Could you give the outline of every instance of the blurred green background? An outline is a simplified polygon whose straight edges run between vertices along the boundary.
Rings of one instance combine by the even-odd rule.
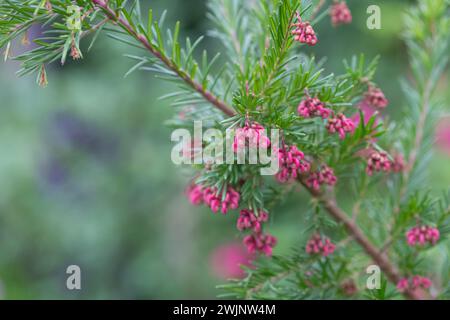
[[[132,63],[122,55],[134,51],[106,37],[101,37],[93,50],[78,62],[71,62],[63,68],[55,65],[48,69],[49,85],[46,89],[39,88],[32,77],[16,78],[18,64],[9,61],[0,65],[0,298],[33,298],[93,299],[214,298],[218,293],[214,285],[225,282],[211,260],[218,247],[241,242],[235,227],[235,211],[225,216],[213,214],[203,207],[191,207],[184,195],[184,188],[191,175],[189,169],[176,167],[170,160],[170,129],[161,124],[174,112],[168,104],[157,99],[161,94],[170,92],[171,85],[155,80],[150,73],[136,72],[126,79],[122,78]],[[398,79],[407,73],[407,58],[404,46],[399,36],[401,11],[414,2],[402,0],[376,1],[382,8],[382,30],[367,30],[366,25],[366,7],[373,2],[364,0],[348,0],[354,19],[353,25],[334,29],[326,17],[317,28],[321,42],[312,51],[319,57],[329,57],[325,65],[328,72],[343,72],[342,60],[362,51],[370,58],[380,53],[381,60],[377,81],[391,101],[389,111],[395,119],[404,105]],[[284,253],[303,243],[301,211],[308,203],[299,206],[298,195],[294,194],[274,213],[269,229],[280,241],[274,253]],[[193,37],[203,34],[212,25],[205,19],[206,5],[204,0],[141,1],[150,5],[159,13],[168,8],[169,21],[181,20],[185,35]],[[448,187],[450,179],[449,157],[444,153],[438,153],[430,169],[435,177],[434,189]],[[80,265],[82,272],[82,291],[66,290],[66,267],[73,264]],[[213,53],[222,50],[221,44],[208,37],[203,46]],[[20,52],[20,45],[13,49]]]

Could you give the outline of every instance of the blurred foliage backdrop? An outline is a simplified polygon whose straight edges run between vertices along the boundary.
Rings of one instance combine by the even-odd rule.
[[[63,68],[55,64],[48,70],[49,86],[45,89],[39,88],[31,77],[17,79],[15,73],[19,66],[10,60],[0,66],[0,298],[18,298],[111,299],[126,298],[214,298],[218,293],[214,285],[224,282],[214,270],[210,257],[218,246],[241,241],[235,227],[235,212],[225,216],[212,214],[207,208],[190,207],[183,193],[190,174],[186,168],[177,168],[170,160],[170,129],[162,125],[172,114],[171,106],[156,99],[163,93],[171,92],[170,85],[155,80],[150,73],[136,72],[124,80],[123,76],[132,63],[122,55],[131,49],[104,37],[97,42],[96,47],[79,62],[71,62]],[[362,51],[370,58],[380,53],[381,60],[377,81],[390,99],[389,117],[399,117],[404,104],[399,85],[399,77],[407,74],[407,59],[402,41],[399,37],[401,11],[414,1],[398,0],[376,1],[382,7],[382,30],[367,30],[366,24],[368,0],[348,0],[354,16],[353,25],[334,29],[327,18],[316,28],[321,42],[312,50],[319,58],[328,57],[325,66],[329,73],[343,71],[342,60]],[[269,229],[280,241],[274,253],[281,254],[305,243],[301,230],[305,195],[301,192],[292,194],[274,214]],[[150,5],[159,13],[168,8],[168,20],[181,20],[185,35],[197,36],[207,31],[211,24],[205,17],[206,5],[204,0],[147,0],[142,4]],[[449,156],[438,152],[430,169],[435,178],[429,188],[435,190],[448,187],[450,179]],[[73,264],[80,265],[82,272],[82,291],[66,290],[66,267]],[[221,44],[209,37],[203,44],[211,53],[222,50]],[[14,53],[21,52],[20,43],[13,47]],[[448,83],[442,83],[443,90],[448,88]]]

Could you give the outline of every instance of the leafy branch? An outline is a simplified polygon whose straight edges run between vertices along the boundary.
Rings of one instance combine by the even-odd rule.
[[[144,33],[145,29],[140,25],[136,28],[133,23],[129,15],[117,16],[115,10],[110,7],[107,2],[100,0],[92,0],[96,7],[101,8],[110,19],[110,20],[115,22],[132,37],[139,42],[169,70],[176,74],[180,78],[188,85],[225,114],[232,117],[235,113],[233,109],[227,105],[212,93],[206,89],[206,75],[205,73],[203,83],[196,82],[193,77],[195,74],[195,69],[191,69],[191,74],[189,74],[178,66],[176,62],[180,62],[181,56],[178,40],[179,24],[177,24],[173,38],[173,56],[170,58],[164,53],[160,30],[158,24],[154,22],[153,27],[159,40],[159,44],[155,44],[152,39],[150,33],[152,29],[151,28]],[[148,25],[151,25],[151,18],[150,16]],[[207,67],[210,68],[211,64]]]

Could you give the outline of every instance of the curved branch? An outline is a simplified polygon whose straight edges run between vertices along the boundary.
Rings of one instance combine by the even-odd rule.
[[[385,273],[387,277],[392,283],[397,284],[401,277],[397,269],[388,259],[385,254],[381,254],[379,249],[371,243],[369,239],[364,234],[360,228],[356,224],[338,205],[335,199],[329,197],[321,192],[309,187],[304,180],[299,180],[302,184],[314,198],[320,201],[320,202],[328,213],[338,222],[343,224],[347,231],[373,260],[380,268]],[[403,293],[407,298],[417,300],[424,299],[424,296],[418,290],[408,290]]]
[[[154,47],[148,40],[146,36],[137,31],[122,17],[117,15],[116,13],[112,8],[108,6],[107,1],[103,0],[92,0],[95,7],[103,10],[110,20],[114,22],[127,31],[133,38],[139,42],[154,56],[158,59],[168,68],[177,74],[184,82],[201,95],[209,102],[228,116],[233,116],[237,113],[224,102],[217,97],[211,92],[204,89],[202,85],[193,79],[185,72],[177,67],[171,60],[171,59],[157,51]]]

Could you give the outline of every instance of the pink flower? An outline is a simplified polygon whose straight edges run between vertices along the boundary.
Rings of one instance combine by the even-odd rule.
[[[409,286],[409,282],[407,278],[402,278],[397,284],[397,289],[401,292],[405,291],[407,290]]]
[[[334,174],[333,170],[329,167],[328,166],[324,166],[319,170],[310,174],[306,182],[309,187],[311,187],[316,190],[319,190],[321,185],[326,184],[330,186],[334,186],[337,182],[337,178]]]
[[[423,277],[420,280],[420,284],[424,289],[428,289],[432,286],[432,282],[429,278]]]
[[[230,243],[217,247],[213,252],[210,259],[210,264],[212,268],[213,273],[217,276],[224,279],[237,278],[242,278],[245,274],[241,267],[242,266],[251,266],[251,262],[253,257],[249,254],[241,244],[237,243]]]
[[[344,139],[346,135],[346,133],[353,133],[355,126],[352,120],[348,118],[340,112],[336,117],[328,119],[328,122],[326,126],[327,129],[330,134],[338,133],[340,138],[340,139]]]
[[[221,214],[226,214],[229,209],[237,209],[239,206],[240,194],[235,190],[231,187],[228,187],[226,194],[222,201],[222,195],[218,193],[217,188],[204,188],[203,197],[205,204],[209,206],[214,213],[218,212],[220,208]]]
[[[407,242],[409,246],[414,246],[418,245],[423,246],[427,243],[434,245],[436,244],[440,237],[440,233],[438,229],[433,227],[428,226],[420,226],[414,227],[409,230],[406,235]]]
[[[371,86],[370,86],[368,91],[366,92],[364,101],[369,105],[373,107],[383,109],[387,106],[389,102],[386,98],[384,94],[381,89]]]
[[[335,27],[341,24],[350,24],[352,21],[352,15],[345,1],[341,2],[336,2],[336,3],[332,5],[330,12],[332,23]]]
[[[244,237],[243,243],[245,244],[249,253],[260,252],[258,253],[263,253],[267,256],[271,256],[273,248],[277,243],[277,239],[273,236],[269,234],[258,233],[254,233],[254,234]]]
[[[415,290],[419,288],[428,289],[432,286],[432,282],[429,278],[420,276],[416,275],[411,278],[403,278],[398,281],[397,286],[398,291],[403,292],[407,290]]]
[[[294,146],[289,147],[285,146],[278,151],[278,156],[280,168],[279,172],[276,175],[277,180],[282,183],[288,182],[297,178],[298,174],[309,171],[310,165],[304,158],[304,154]]]
[[[308,241],[306,245],[306,252],[309,254],[320,254],[325,257],[331,254],[335,251],[336,246],[331,241],[329,238],[322,238],[321,234],[315,233]]]
[[[299,42],[301,43],[305,43],[310,46],[314,46],[318,41],[314,30],[310,24],[309,22],[302,22],[302,20],[299,13],[297,11],[296,16],[297,22],[293,24],[294,30],[292,30],[292,34],[295,35],[294,40]]]
[[[192,205],[199,205],[203,203],[203,191],[201,186],[200,185],[192,184],[187,188],[186,193],[186,194],[189,200]]]
[[[297,110],[299,115],[306,118],[315,117],[322,117],[323,119],[328,118],[331,114],[331,110],[325,107],[323,103],[317,98],[308,98],[300,102]]]
[[[359,103],[359,108],[362,112],[364,119],[364,124],[368,125],[367,124],[376,111],[376,109],[371,106],[365,101],[364,100]],[[356,127],[357,125],[358,127],[360,120],[360,112],[356,112],[351,118]],[[374,123],[375,127],[377,123],[377,119]]]
[[[271,145],[270,140],[264,132],[265,128],[257,122],[250,124],[247,122],[244,127],[236,129],[236,134],[234,138],[233,147],[234,152],[237,152],[242,149],[246,147],[246,141],[248,141],[249,147],[254,148],[260,147],[263,148],[267,148]]]
[[[237,228],[240,232],[241,231],[248,229],[253,229],[253,231],[257,233],[261,232],[262,228],[262,223],[268,221],[268,213],[261,211],[259,213],[257,217],[254,212],[248,209],[244,209],[240,211],[240,215],[237,221]]]
[[[394,156],[394,160],[391,162],[392,170],[392,171],[398,173],[404,171],[405,167],[405,163],[403,155],[399,153],[398,153]]]
[[[438,124],[436,130],[436,143],[438,148],[447,153],[450,155],[450,119],[448,118],[441,120]]]
[[[389,159],[388,160],[388,156],[385,152],[381,152],[373,151],[369,157],[367,161],[366,172],[371,177],[374,171],[378,172],[381,171],[389,172],[391,168],[391,163]]]

